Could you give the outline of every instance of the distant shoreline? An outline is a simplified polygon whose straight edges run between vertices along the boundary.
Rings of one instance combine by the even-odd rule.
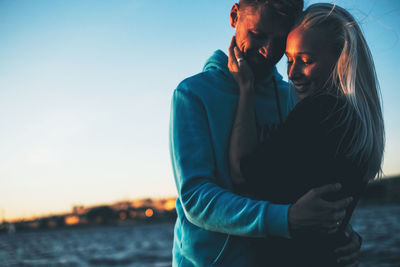
[[[392,204],[400,203],[400,176],[391,176],[393,177],[388,177],[374,180],[368,184],[368,186],[366,190],[362,196],[360,200],[360,204],[387,204],[394,203]]]
[[[57,228],[58,229],[93,227],[103,225],[116,226],[146,224],[151,224],[168,221],[173,222],[176,217],[175,205],[176,197],[162,199],[153,199],[149,198],[145,199],[129,201],[125,201],[107,205],[87,207],[81,206],[75,206],[72,212],[60,215],[52,215],[38,218],[9,222],[5,221],[0,224],[0,233],[10,233],[24,231],[32,231]],[[400,175],[373,180],[369,183],[359,202],[359,205],[396,205],[400,204]]]

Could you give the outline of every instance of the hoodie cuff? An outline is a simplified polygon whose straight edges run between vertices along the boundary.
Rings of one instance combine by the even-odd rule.
[[[288,219],[288,213],[290,205],[290,204],[285,205],[283,204],[275,204],[269,203],[267,206],[266,216],[265,217],[265,221],[267,229],[268,234],[272,236],[284,237],[285,238],[290,239],[291,237],[290,232],[289,234]]]

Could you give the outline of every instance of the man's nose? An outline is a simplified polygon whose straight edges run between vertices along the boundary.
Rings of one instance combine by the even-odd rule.
[[[290,80],[297,79],[295,78],[299,77],[300,73],[301,73],[299,63],[298,65],[295,61],[291,63],[288,67],[288,77]]]

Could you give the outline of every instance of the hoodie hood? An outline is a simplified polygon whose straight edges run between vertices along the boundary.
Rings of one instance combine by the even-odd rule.
[[[206,62],[203,68],[203,72],[205,72],[211,70],[217,70],[222,72],[224,76],[225,76],[229,79],[234,81],[234,79],[228,68],[228,56],[221,50],[216,50],[213,54]],[[272,82],[272,78],[275,77],[275,79],[278,84],[282,82],[282,77],[278,72],[275,66],[273,70],[264,80],[263,80],[256,83],[256,89],[260,91],[270,90],[269,87],[271,86]]]
[[[233,78],[229,71],[227,64],[228,64],[228,56],[221,50],[216,50],[213,54],[206,62],[203,68],[203,72],[213,69],[219,70],[223,72],[224,74],[225,75]]]

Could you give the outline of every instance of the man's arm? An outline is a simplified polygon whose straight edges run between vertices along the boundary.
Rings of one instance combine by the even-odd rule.
[[[256,237],[265,237],[269,235],[289,237],[287,216],[289,205],[274,204],[264,201],[257,201],[237,195],[219,186],[221,183],[215,175],[216,171],[212,140],[205,109],[200,100],[193,94],[183,88],[178,88],[173,94],[170,133],[170,149],[172,162],[179,199],[182,205],[185,215],[190,222],[205,229],[229,234]]]

